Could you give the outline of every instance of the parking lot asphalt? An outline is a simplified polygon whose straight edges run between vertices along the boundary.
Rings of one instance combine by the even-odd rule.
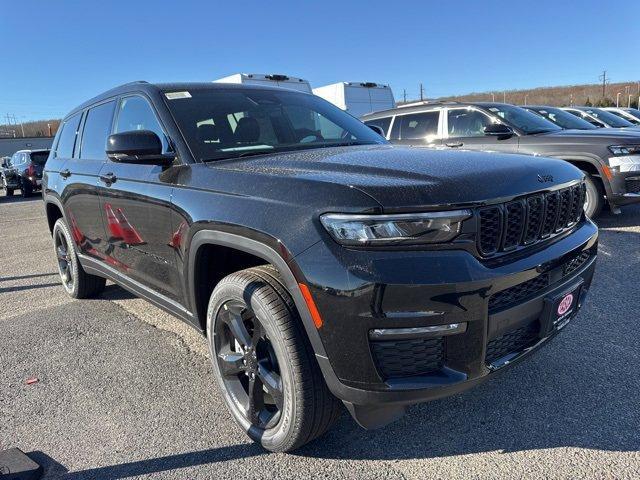
[[[0,199],[0,449],[18,446],[44,466],[46,479],[168,478],[172,479],[261,478],[640,478],[640,207],[626,208],[620,216],[605,214],[598,222],[601,228],[598,267],[590,295],[581,313],[556,339],[530,359],[502,373],[480,387],[460,395],[411,408],[403,419],[378,431],[363,431],[345,414],[326,436],[292,454],[269,454],[252,444],[233,422],[214,383],[204,339],[176,319],[112,284],[98,300],[73,301],[67,297],[59,283],[41,198],[24,199],[4,197]],[[27,386],[28,378],[39,379]]]

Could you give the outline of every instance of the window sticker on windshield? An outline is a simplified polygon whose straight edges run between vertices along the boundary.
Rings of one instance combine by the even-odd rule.
[[[165,93],[166,98],[170,100],[185,98],[191,98],[191,94],[187,91],[180,91],[178,92],[169,92]]]

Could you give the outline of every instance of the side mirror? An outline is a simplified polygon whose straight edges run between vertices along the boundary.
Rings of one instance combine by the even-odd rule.
[[[115,162],[148,165],[156,165],[167,166],[171,164],[175,157],[171,155],[162,154],[162,144],[160,139],[156,133],[146,130],[136,130],[113,134],[108,137],[106,152],[109,159]]]
[[[377,133],[384,138],[386,137],[384,130],[379,126],[378,125],[368,124],[367,126],[372,130]]]
[[[494,136],[507,138],[514,135],[514,131],[509,127],[503,124],[495,123],[497,124],[491,124],[485,127],[484,130],[485,135],[490,136]]]

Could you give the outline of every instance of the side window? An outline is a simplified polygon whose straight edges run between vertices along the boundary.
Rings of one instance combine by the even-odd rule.
[[[168,148],[168,142],[152,107],[145,98],[136,95],[123,98],[120,103],[120,108],[117,119],[114,133],[137,130],[147,130],[152,131],[157,134],[161,140],[165,153]]]
[[[425,139],[429,140],[437,137],[440,111],[430,111],[432,112],[427,112],[403,115],[396,118],[400,120],[400,139]]]
[[[73,156],[73,151],[78,131],[79,124],[81,117],[81,113],[78,113],[66,120],[61,127],[61,132],[54,152],[53,157],[70,158]]]
[[[80,159],[106,159],[106,146],[107,138],[111,130],[115,101],[112,101],[89,109],[83,130],[80,154]]]
[[[388,132],[389,127],[391,122],[391,117],[385,117],[387,118],[382,118],[371,120],[366,121],[365,124],[368,125],[373,125],[382,128],[386,135]]]
[[[489,125],[494,124],[487,115],[475,110],[459,109],[448,110],[448,133],[449,137],[476,137],[485,136],[484,128]]]

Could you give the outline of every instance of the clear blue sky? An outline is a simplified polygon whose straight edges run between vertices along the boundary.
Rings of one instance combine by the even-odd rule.
[[[206,81],[237,72],[282,73],[309,79],[314,87],[338,81],[377,81],[391,84],[398,98],[405,87],[410,97],[418,96],[418,84],[423,81],[427,97],[471,92],[594,82],[605,68],[613,81],[640,80],[640,1],[489,0],[356,2],[327,0],[303,1],[214,1],[192,2],[134,1],[6,1],[0,12],[0,30],[3,40],[0,67],[0,124],[7,112],[22,120],[62,116],[81,101],[120,83],[140,79],[152,81]]]

